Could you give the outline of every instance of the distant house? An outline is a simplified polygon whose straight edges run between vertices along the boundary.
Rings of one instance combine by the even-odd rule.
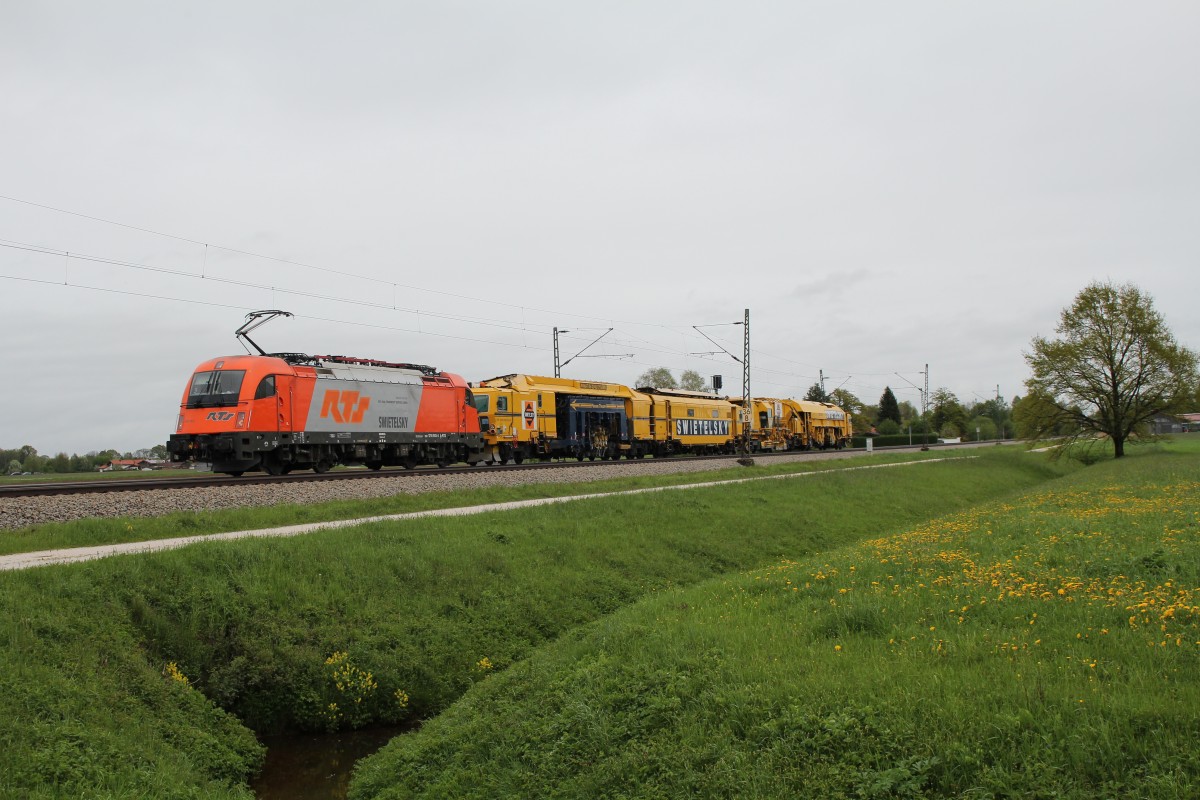
[[[1164,434],[1181,433],[1186,431],[1182,418],[1169,415],[1161,414],[1155,416],[1150,423],[1150,430],[1152,434]]]
[[[132,470],[151,469],[152,465],[148,460],[142,459],[113,459],[113,460],[99,467],[98,471],[105,472],[109,471]]]
[[[1193,413],[1180,414],[1178,418],[1182,421],[1185,431],[1200,432],[1200,411]]]

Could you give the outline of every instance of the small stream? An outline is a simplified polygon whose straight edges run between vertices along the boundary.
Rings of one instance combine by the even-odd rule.
[[[374,753],[394,737],[412,729],[411,725],[324,734],[306,734],[266,737],[261,740],[268,748],[263,771],[252,785],[257,800],[345,800],[354,763]]]

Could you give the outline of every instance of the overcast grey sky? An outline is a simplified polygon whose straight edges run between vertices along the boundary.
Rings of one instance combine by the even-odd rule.
[[[1151,294],[1182,343],[1200,348],[1200,80],[1200,5],[1190,2],[829,3],[737,2],[152,3],[10,2],[0,4],[0,328],[8,364],[0,397],[0,446],[34,445],[42,453],[150,447],[172,433],[183,386],[198,361],[242,351],[232,335],[249,309],[283,308],[297,315],[261,328],[255,338],[268,350],[345,354],[431,364],[475,380],[512,372],[553,374],[551,327],[562,327],[564,360],[609,326],[616,330],[587,354],[634,354],[633,359],[579,358],[563,375],[629,382],[651,365],[721,374],[739,392],[741,367],[698,336],[690,326],[738,321],[751,308],[754,394],[801,396],[819,374],[874,404],[886,385],[914,404],[926,362],[934,388],[946,386],[963,400],[1024,393],[1024,351],[1034,335],[1052,333],[1059,312],[1090,280],[1132,281]],[[705,331],[740,355],[741,328],[716,326]]]

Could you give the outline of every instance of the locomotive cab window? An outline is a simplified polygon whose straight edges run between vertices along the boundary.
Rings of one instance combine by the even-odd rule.
[[[508,412],[508,398],[505,396],[497,396],[496,401],[496,412]]]
[[[275,380],[275,375],[268,375],[261,380],[257,387],[254,397],[254,399],[262,399],[274,397],[276,393]]]
[[[215,371],[199,372],[194,375],[189,391],[187,403],[188,408],[236,406],[245,374],[245,370],[213,370]]]
[[[759,412],[759,426],[765,428],[769,426],[769,425],[767,412],[763,411],[764,412]]]
[[[488,414],[490,397],[489,395],[476,395],[474,398],[474,404],[477,411],[481,414]]]

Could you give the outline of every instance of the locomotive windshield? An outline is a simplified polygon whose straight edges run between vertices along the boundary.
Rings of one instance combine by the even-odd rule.
[[[197,372],[194,376],[189,391],[186,407],[191,408],[236,406],[245,374],[245,370],[218,371]]]

